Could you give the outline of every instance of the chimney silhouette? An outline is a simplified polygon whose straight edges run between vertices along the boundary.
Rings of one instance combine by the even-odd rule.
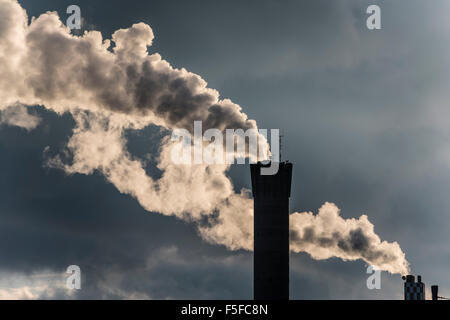
[[[404,300],[425,300],[425,285],[422,281],[422,277],[419,275],[417,278],[417,282],[415,282],[415,278],[414,275],[406,275],[408,276],[403,276],[402,279],[405,280],[404,285]]]
[[[289,201],[291,189],[292,170],[293,164],[286,162],[280,162],[278,172],[274,175],[261,175],[261,168],[270,166],[259,163],[255,164],[251,164],[251,175],[254,204],[254,300],[289,300],[289,258],[290,254],[289,239]]]
[[[431,288],[432,296],[432,300],[438,300],[438,286],[436,285],[432,285]]]

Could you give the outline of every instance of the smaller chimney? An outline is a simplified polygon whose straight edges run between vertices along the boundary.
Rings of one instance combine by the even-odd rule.
[[[403,280],[405,280],[404,287],[404,299],[407,300],[425,300],[425,284],[423,283],[420,275],[417,276],[417,282],[415,282],[415,276],[413,275],[407,275],[406,277],[402,277]]]
[[[438,286],[436,285],[432,285],[431,288],[432,296],[432,300],[438,300]]]

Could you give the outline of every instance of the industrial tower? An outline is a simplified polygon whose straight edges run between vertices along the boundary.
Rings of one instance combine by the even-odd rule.
[[[286,162],[281,162],[277,173],[273,175],[261,175],[261,168],[271,166],[260,164],[251,164],[251,175],[254,204],[254,300],[289,300],[289,258],[290,254],[289,239],[289,201],[291,189],[292,172],[293,164]]]

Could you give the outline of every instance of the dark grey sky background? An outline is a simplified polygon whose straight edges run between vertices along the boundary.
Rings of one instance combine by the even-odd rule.
[[[36,16],[48,10],[57,10],[64,21],[67,5],[78,3],[89,28],[100,30],[107,39],[113,31],[142,21],[151,25],[156,37],[150,52],[157,52],[174,66],[183,67],[200,75],[225,98],[230,98],[263,128],[281,128],[285,136],[283,153],[294,165],[292,211],[316,211],[326,201],[337,203],[346,218],[366,214],[383,240],[398,241],[411,264],[413,273],[422,275],[427,285],[440,284],[442,295],[449,296],[450,238],[450,113],[449,108],[450,30],[449,1],[333,1],[327,0],[263,1],[112,1],[20,0],[29,15]],[[61,171],[45,168],[42,154],[46,145],[56,152],[67,142],[74,124],[72,118],[34,109],[45,121],[31,133],[19,128],[0,125],[0,274],[32,274],[43,271],[62,272],[71,264],[79,264],[83,273],[83,289],[75,294],[79,298],[116,298],[133,297],[207,299],[250,299],[252,295],[252,254],[247,252],[230,252],[223,248],[206,244],[197,235],[193,226],[172,218],[145,212],[133,198],[121,194],[101,176],[67,176]],[[293,299],[396,299],[402,297],[402,281],[399,275],[382,274],[381,290],[367,290],[365,262],[346,262],[336,259],[315,261],[305,254],[294,254],[291,259],[292,295]],[[137,156],[157,151],[158,132],[150,127],[138,135],[130,133],[129,150]],[[365,9],[371,4],[379,4],[382,10],[382,31],[367,31]],[[237,189],[250,186],[248,167],[236,166],[230,173]],[[63,293],[53,292],[48,297],[64,297]]]

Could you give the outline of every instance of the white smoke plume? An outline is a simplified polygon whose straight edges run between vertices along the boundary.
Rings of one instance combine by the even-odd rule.
[[[33,130],[38,126],[41,121],[41,119],[37,116],[29,113],[26,107],[22,105],[18,104],[19,105],[14,105],[0,111],[0,124],[5,124],[11,126],[15,126],[20,127],[29,131]]]
[[[319,210],[317,216],[310,212],[295,213],[290,216],[291,238],[291,251],[296,252],[306,252],[314,258],[319,260],[337,257],[346,260],[353,260],[362,259],[370,265],[378,267],[379,269],[394,273],[407,274],[409,271],[409,265],[402,250],[397,242],[390,243],[386,241],[381,241],[379,237],[374,231],[374,225],[369,221],[367,216],[363,215],[358,219],[345,219],[340,216],[340,210],[335,204],[326,202]]]
[[[148,49],[154,38],[152,29],[144,23],[135,24],[130,28],[116,31],[110,40],[104,40],[100,32],[88,31],[82,36],[74,36],[54,12],[48,12],[28,22],[27,14],[16,0],[0,0],[0,111],[23,105],[39,105],[60,114],[68,112],[75,118],[76,126],[63,154],[72,156],[70,162],[60,156],[49,158],[46,165],[64,170],[68,174],[91,174],[98,171],[121,192],[133,196],[147,211],[174,216],[197,224],[199,233],[208,242],[223,245],[232,250],[253,250],[253,204],[247,189],[236,193],[230,180],[226,175],[229,165],[175,165],[170,158],[174,143],[167,138],[162,140],[157,166],[162,172],[162,178],[155,180],[146,173],[144,161],[134,157],[127,151],[124,133],[127,129],[139,130],[153,124],[170,131],[180,127],[193,132],[194,121],[202,121],[203,129],[257,129],[256,122],[247,118],[238,105],[227,99],[221,100],[217,91],[209,88],[201,77],[184,69],[175,69],[157,53],[149,54]],[[292,251],[307,251],[313,258],[322,259],[334,256],[347,260],[362,259],[390,272],[404,273],[407,263],[397,243],[380,242],[365,215],[358,220],[344,220],[337,215],[332,220],[322,213],[327,203],[315,218],[310,214],[294,214],[291,219],[293,235]],[[363,244],[355,243],[361,239]]]

